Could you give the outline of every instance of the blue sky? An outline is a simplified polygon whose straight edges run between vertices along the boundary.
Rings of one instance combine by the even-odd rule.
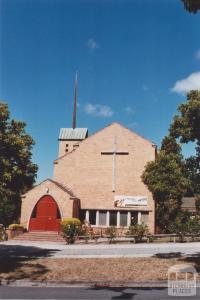
[[[52,176],[53,166],[53,160],[57,157],[58,149],[58,136],[60,127],[71,127],[72,122],[73,96],[75,71],[78,70],[78,102],[77,127],[88,127],[90,134],[114,121],[118,121],[142,135],[160,145],[161,140],[167,133],[169,125],[179,103],[185,101],[185,92],[192,88],[200,88],[200,14],[190,14],[184,10],[182,2],[178,0],[72,0],[0,0],[0,98],[9,104],[12,118],[27,121],[27,131],[32,135],[36,142],[33,152],[33,159],[39,166],[38,181]],[[189,155],[192,147],[185,147],[184,154]]]

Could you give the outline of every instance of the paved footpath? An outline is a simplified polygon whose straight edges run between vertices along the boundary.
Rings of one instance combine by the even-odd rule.
[[[6,254],[8,250],[12,250],[24,252],[26,248],[27,253],[31,253],[37,252],[43,249],[49,250],[50,254],[49,256],[53,258],[89,258],[124,257],[147,257],[156,256],[177,257],[183,255],[196,255],[200,256],[200,242],[186,243],[173,243],[151,244],[105,244],[89,245],[82,244],[68,245],[56,243],[36,242],[30,242],[14,241],[9,241],[0,243],[0,256]]]

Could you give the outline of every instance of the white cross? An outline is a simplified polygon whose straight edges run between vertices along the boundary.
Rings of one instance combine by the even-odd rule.
[[[105,151],[100,153],[103,155],[113,155],[113,160],[112,181],[112,191],[115,192],[116,186],[116,155],[127,155],[130,153],[128,152],[117,152],[117,138],[118,137],[114,136],[113,149],[113,151]]]

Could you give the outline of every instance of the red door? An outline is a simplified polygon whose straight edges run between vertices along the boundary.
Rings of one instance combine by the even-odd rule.
[[[57,204],[54,199],[50,196],[46,195],[39,200],[34,209],[32,213],[31,220],[30,218],[29,230],[52,231],[59,231],[60,229],[60,220],[61,222],[60,212]]]

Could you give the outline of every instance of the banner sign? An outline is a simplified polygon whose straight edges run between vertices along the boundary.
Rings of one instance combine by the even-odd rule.
[[[129,196],[122,195],[118,196],[115,196],[114,199],[114,206],[117,207],[123,207],[140,206],[147,206],[147,202],[148,198],[145,196]]]

